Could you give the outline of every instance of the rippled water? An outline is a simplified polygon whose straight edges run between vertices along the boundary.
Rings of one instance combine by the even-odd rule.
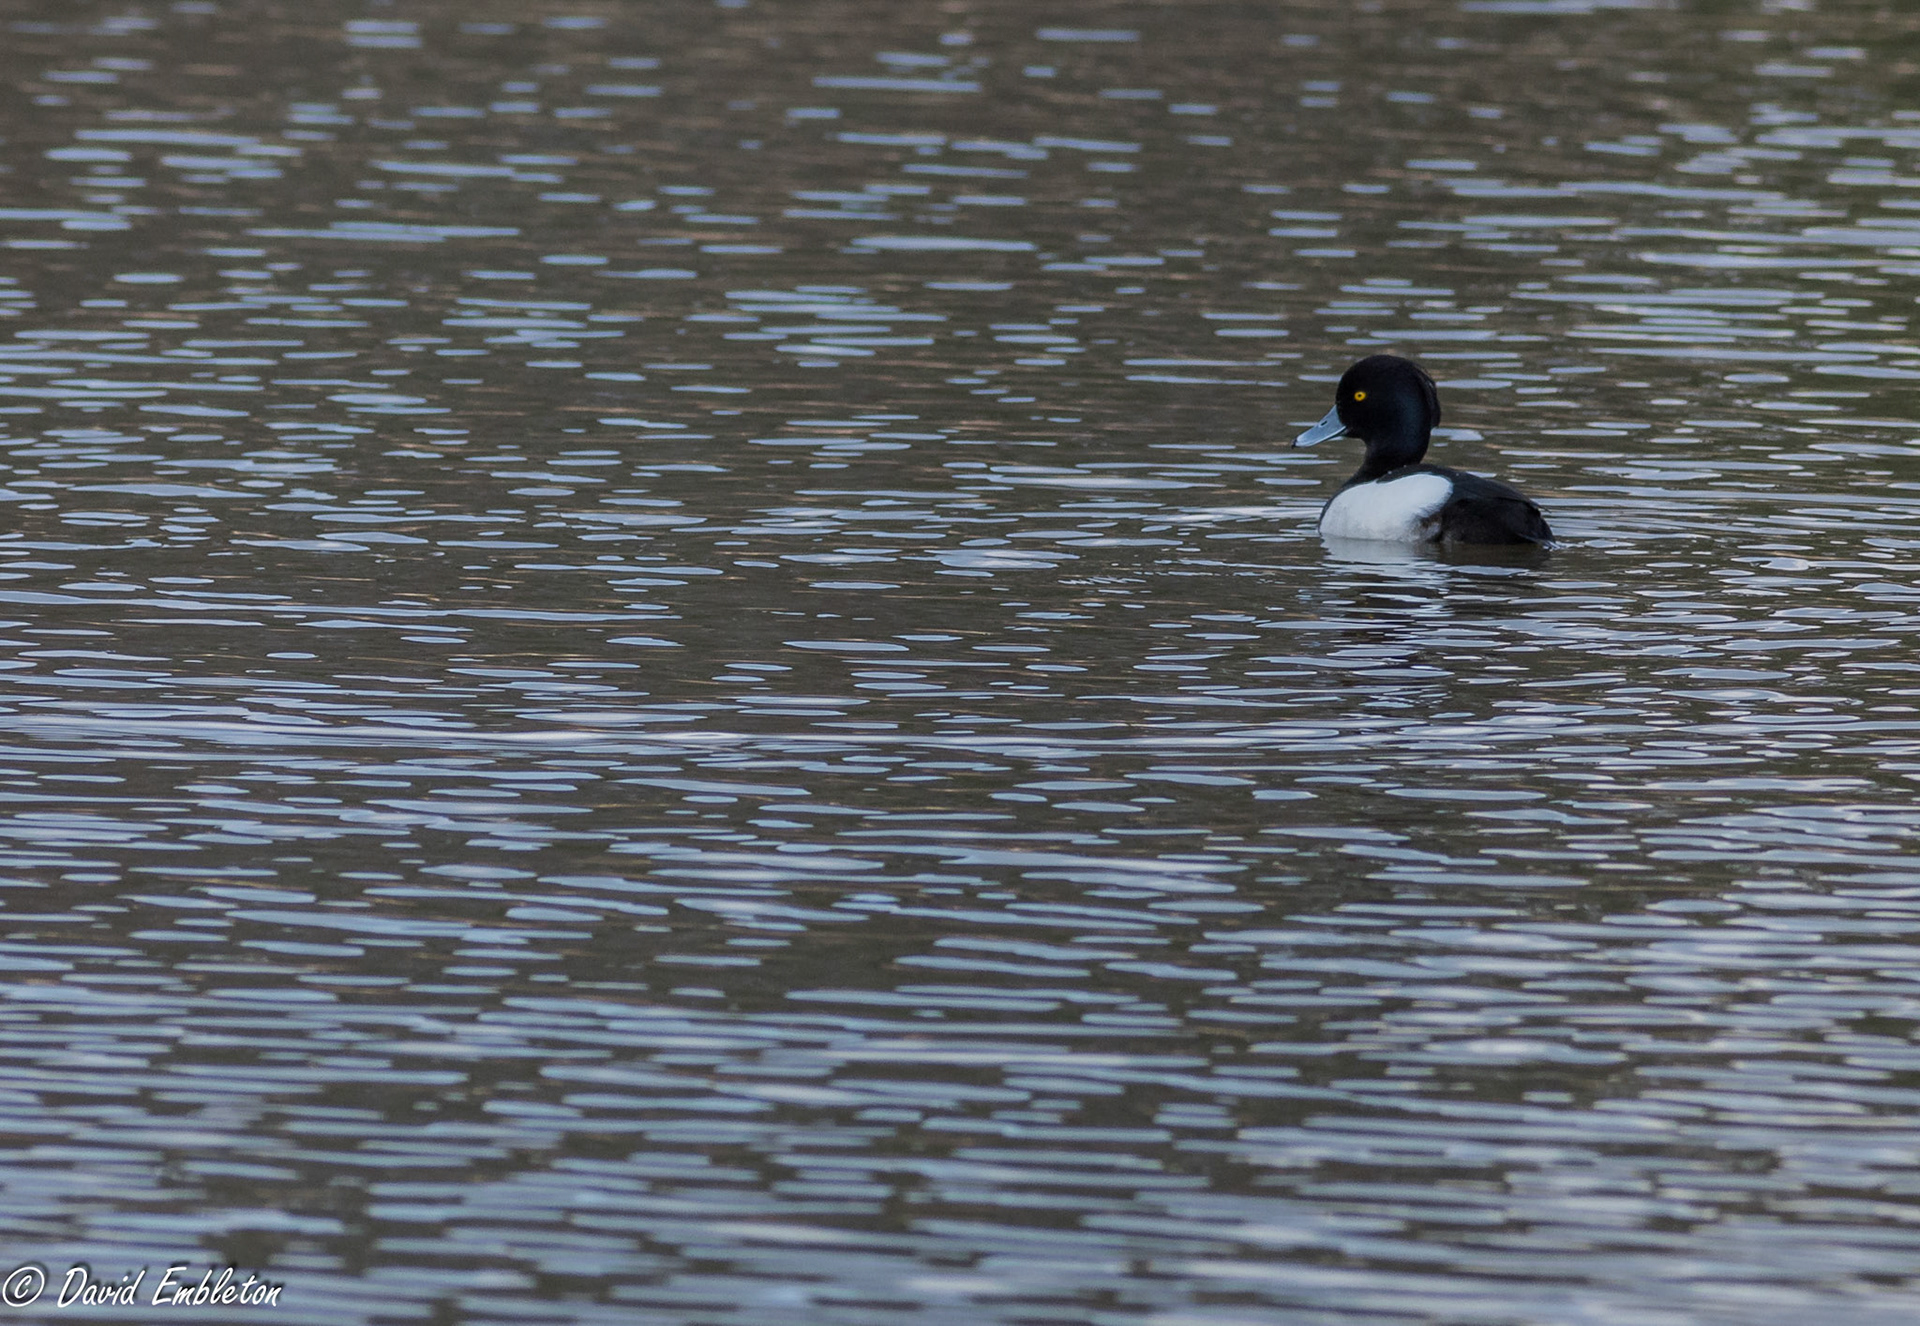
[[[418,3],[249,5],[9,6],[0,133],[0,903],[0,1222],[11,1267],[241,1265],[287,1286],[268,1322],[890,1323],[1907,1323],[1919,1316],[1920,720],[1920,124],[1908,55],[1920,20],[1861,4],[1496,0],[1371,4]],[[1545,562],[1322,545],[1313,517],[1356,457],[1286,448],[1347,362],[1380,346],[1419,356],[1443,382],[1442,458],[1526,486],[1567,543]]]

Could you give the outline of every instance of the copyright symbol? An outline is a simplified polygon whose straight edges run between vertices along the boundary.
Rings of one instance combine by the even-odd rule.
[[[43,1268],[34,1264],[27,1264],[19,1267],[7,1275],[4,1281],[0,1281],[0,1302],[9,1307],[22,1307],[34,1304],[46,1287],[47,1275]]]

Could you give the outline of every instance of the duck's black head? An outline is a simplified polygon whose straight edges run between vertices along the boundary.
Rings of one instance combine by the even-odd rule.
[[[1355,481],[1364,481],[1403,466],[1418,463],[1426,452],[1432,431],[1441,418],[1437,389],[1431,377],[1413,361],[1384,353],[1363,358],[1348,369],[1337,386],[1334,409],[1315,426],[1299,436],[1294,445],[1309,445],[1338,436],[1355,436],[1366,444],[1366,458]]]

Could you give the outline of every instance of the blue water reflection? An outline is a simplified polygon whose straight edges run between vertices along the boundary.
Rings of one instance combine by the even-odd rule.
[[[261,1268],[288,1287],[272,1321],[1375,1322],[1903,1323],[1912,1319],[1916,704],[1914,206],[1897,34],[1883,15],[1516,0],[1385,8],[767,6],[305,8],[243,16],[197,0],[154,9],[8,16],[0,219],[0,1038],[8,1128],[0,1201],[17,1259],[104,1275],[180,1263]],[[1381,348],[1420,357],[1445,392],[1436,455],[1536,494],[1565,544],[1549,558],[1431,555],[1321,541],[1314,518],[1354,458],[1290,450],[1348,361]]]

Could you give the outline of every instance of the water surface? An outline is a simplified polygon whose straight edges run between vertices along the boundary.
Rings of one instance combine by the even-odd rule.
[[[867,1323],[1897,1323],[1918,1313],[1920,571],[1920,181],[1909,19],[1870,7],[1554,0],[1258,5],[760,3],[224,6],[194,1],[103,9],[23,3],[7,14],[0,158],[0,1064],[0,1226],[16,1264],[255,1267],[287,1288],[267,1322]],[[1313,517],[1356,457],[1287,449],[1349,360],[1385,348],[1419,357],[1443,383],[1440,459],[1524,485],[1566,541],[1548,561],[1323,545]]]

